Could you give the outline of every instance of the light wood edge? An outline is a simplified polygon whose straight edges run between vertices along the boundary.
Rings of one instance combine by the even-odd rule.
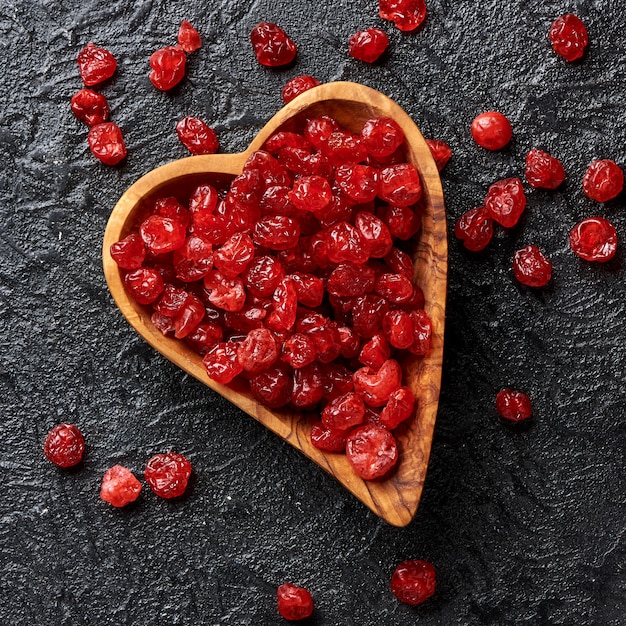
[[[132,326],[148,343],[189,374],[220,394],[298,449],[334,477],[376,514],[392,525],[405,527],[413,518],[420,499],[427,468],[438,404],[442,368],[447,272],[447,243],[445,210],[440,178],[430,152],[417,126],[399,105],[381,93],[362,85],[341,82],[324,84],[299,96],[270,119],[245,152],[232,155],[214,155],[190,157],[169,163],[150,172],[141,178],[124,193],[113,210],[106,228],[103,244],[103,263],[106,280],[116,304]],[[386,115],[394,118],[404,130],[410,148],[408,159],[418,165],[423,183],[426,209],[416,256],[416,276],[425,293],[427,311],[433,322],[432,350],[428,355],[411,359],[403,366],[415,376],[410,386],[418,398],[418,407],[415,419],[399,434],[400,456],[397,469],[388,479],[377,481],[363,481],[354,473],[345,456],[322,453],[309,442],[309,419],[301,414],[290,411],[270,411],[256,402],[249,396],[241,395],[242,388],[218,384],[207,377],[200,358],[184,346],[180,341],[164,337],[151,323],[146,310],[129,298],[124,288],[119,271],[109,252],[111,244],[120,239],[128,213],[147,196],[179,177],[208,172],[218,172],[234,175],[238,174],[250,153],[261,147],[267,138],[288,120],[312,107],[329,100],[366,106],[367,117]],[[407,450],[411,450],[412,462],[407,457]],[[340,123],[349,125],[348,121],[339,119]]]

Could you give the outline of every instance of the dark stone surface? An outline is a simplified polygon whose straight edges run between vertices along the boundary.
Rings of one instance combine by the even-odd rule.
[[[617,1],[429,0],[429,18],[424,30],[407,36],[377,17],[376,1],[300,2],[261,0],[254,2],[17,0],[0,6],[0,406],[4,426],[0,449],[0,623],[15,626],[278,624],[274,588],[287,579],[309,587],[316,599],[315,625],[501,624],[616,625],[626,623],[624,424],[626,345],[624,248],[607,267],[580,262],[568,249],[567,234],[575,221],[596,213],[610,218],[626,238],[624,197],[602,206],[583,197],[579,181],[592,158],[611,158],[626,166],[626,79],[622,5]],[[217,128],[223,151],[240,151],[281,104],[279,92],[287,78],[302,73],[361,82],[383,91],[403,106],[427,135],[449,141],[455,154],[443,178],[451,227],[459,214],[480,203],[491,181],[522,173],[524,155],[531,146],[547,149],[562,159],[569,179],[559,192],[531,191],[523,224],[508,233],[500,229],[488,252],[472,256],[451,240],[446,353],[440,409],[425,492],[414,523],[402,530],[386,526],[311,462],[150,349],[128,326],[109,297],[100,265],[101,239],[110,210],[123,191],[146,171],[186,153],[174,134],[175,121],[187,113],[202,116]],[[74,58],[89,40],[110,48],[120,63],[116,76],[103,89],[130,148],[126,165],[109,169],[92,159],[85,142],[86,130],[69,114],[69,98],[81,86]],[[196,470],[194,489],[182,502],[163,502],[147,491],[131,509],[115,511],[98,500],[99,479],[110,464],[123,463],[139,474],[151,454],[171,448],[188,455]],[[173,42],[184,17],[198,26],[206,45],[189,59],[188,80],[171,94],[158,93],[147,81],[147,59],[154,49]],[[246,35],[260,20],[278,21],[301,46],[296,65],[286,71],[266,70],[255,63]],[[417,610],[396,602],[387,585],[398,561],[420,557],[434,562],[439,580],[436,596]],[[546,34],[552,20],[567,9],[577,12],[588,25],[592,45],[583,63],[568,65],[550,51]],[[76,422],[86,435],[88,450],[81,468],[59,472],[40,452],[47,430],[59,421]],[[538,243],[554,261],[554,283],[538,292],[514,283],[509,263],[514,250],[528,243]],[[477,113],[495,107],[510,116],[516,136],[511,147],[497,155],[481,150],[469,139],[469,123]],[[494,407],[495,392],[509,384],[529,392],[536,412],[531,427],[517,432],[498,422]],[[346,57],[348,35],[371,24],[388,31],[392,45],[383,61],[371,67]]]

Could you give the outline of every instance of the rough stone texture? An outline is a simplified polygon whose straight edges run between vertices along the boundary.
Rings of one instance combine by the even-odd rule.
[[[623,247],[608,267],[581,262],[568,250],[567,233],[575,222],[594,213],[609,217],[626,239],[624,196],[603,206],[584,198],[579,181],[592,158],[611,158],[626,166],[626,136],[623,13],[618,0],[482,0],[429,0],[428,22],[419,33],[404,35],[378,17],[375,0],[292,3],[288,0],[195,2],[170,1],[16,0],[0,6],[0,404],[4,426],[0,452],[0,623],[15,626],[278,624],[274,589],[286,579],[311,589],[317,604],[312,624],[327,625],[624,624],[626,589],[624,522],[626,517],[624,467],[625,433],[626,297]],[[455,152],[443,178],[451,227],[462,212],[480,204],[489,184],[502,176],[522,175],[524,154],[532,147],[547,149],[563,160],[569,179],[558,193],[529,190],[529,205],[521,224],[509,233],[499,229],[487,252],[473,256],[451,240],[446,353],[440,409],[427,484],[415,521],[404,530],[388,527],[303,456],[152,351],[127,325],[109,297],[100,264],[101,239],[110,210],[123,190],[149,169],[187,154],[174,135],[175,121],[188,114],[201,116],[217,128],[223,151],[240,151],[281,104],[280,91],[287,78],[306,72],[322,80],[357,80],[387,93],[407,110],[427,136],[449,141]],[[84,128],[69,112],[69,98],[80,86],[75,57],[90,39],[110,49],[120,62],[116,76],[102,89],[128,142],[127,164],[109,169],[90,157]],[[164,502],[146,490],[134,507],[115,511],[97,499],[100,477],[111,464],[123,463],[140,475],[150,455],[172,448],[188,456],[195,466],[194,490],[183,502]],[[184,17],[200,29],[205,47],[190,57],[187,80],[171,94],[158,93],[147,80],[149,53],[173,41]],[[418,609],[399,604],[388,590],[394,565],[408,557],[433,561],[439,580],[436,596]],[[272,71],[257,65],[247,39],[251,27],[260,20],[278,21],[301,47],[295,66]],[[79,424],[89,445],[83,465],[73,471],[59,471],[40,452],[47,429],[62,420]],[[576,11],[588,26],[591,44],[584,62],[571,66],[551,52],[546,36],[551,20],[567,10]],[[554,281],[547,289],[532,291],[514,283],[510,262],[515,249],[537,243],[554,261]],[[477,113],[495,107],[511,117],[515,135],[511,148],[499,153],[485,152],[470,141],[469,123]],[[518,387],[531,395],[536,414],[529,428],[513,430],[497,420],[493,399],[502,386]],[[390,36],[390,50],[373,67],[347,57],[347,37],[366,26],[382,27]]]

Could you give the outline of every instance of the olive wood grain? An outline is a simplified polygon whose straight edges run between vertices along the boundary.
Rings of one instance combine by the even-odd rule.
[[[437,410],[441,378],[447,274],[447,249],[446,220],[442,189],[438,172],[429,150],[417,126],[395,102],[375,90],[355,83],[337,82],[322,85],[300,95],[271,118],[243,153],[187,157],[167,164],[144,175],[121,196],[110,217],[103,241],[104,273],[113,298],[123,314],[135,329],[149,344],[182,369],[223,396],[291,444],[333,476],[377,515],[396,526],[405,526],[411,521],[417,509],[426,473]],[[152,325],[148,310],[130,298],[124,288],[119,269],[109,254],[110,246],[137,228],[158,196],[173,195],[185,203],[194,188],[202,182],[224,187],[237,175],[252,152],[261,148],[266,140],[276,131],[294,129],[306,118],[329,114],[343,126],[358,132],[368,118],[384,116],[394,118],[404,131],[407,160],[417,166],[424,187],[422,228],[415,243],[415,276],[425,295],[425,308],[433,322],[432,350],[424,357],[410,357],[402,363],[406,382],[415,393],[418,400],[415,417],[395,431],[399,445],[399,461],[393,473],[383,480],[365,481],[355,475],[344,454],[324,453],[310,443],[310,424],[316,417],[287,410],[270,410],[258,404],[242,384],[221,385],[208,379],[200,357],[181,341],[165,336]]]

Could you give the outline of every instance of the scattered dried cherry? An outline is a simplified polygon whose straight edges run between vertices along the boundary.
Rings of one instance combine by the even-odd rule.
[[[533,149],[527,153],[525,164],[525,177],[529,184],[535,188],[556,189],[562,184],[566,176],[563,166],[559,160],[543,150]]]
[[[177,38],[178,45],[187,53],[191,53],[202,47],[202,41],[200,35],[197,30],[193,27],[189,21],[183,20],[180,26]]]
[[[425,140],[435,161],[438,171],[441,172],[445,167],[452,156],[452,151],[450,147],[446,142],[439,140]]]
[[[408,560],[399,564],[396,568],[391,579],[391,589],[394,595],[402,602],[412,605],[417,605],[422,603],[429,598],[435,593],[436,581],[436,575],[434,567],[431,563],[421,560]]]
[[[570,14],[565,14],[556,19],[551,26],[549,32],[549,38],[552,44],[554,51],[570,63],[582,57],[588,44],[588,35],[587,30],[584,24],[576,15]]]
[[[105,472],[102,480],[100,492],[100,498],[115,507],[123,507],[136,500],[139,496],[142,487],[139,481],[130,470],[120,465],[115,465]]]
[[[84,123],[89,127],[106,122],[109,117],[110,111],[107,100],[105,96],[90,89],[82,89],[72,96],[70,103],[70,108],[76,118]]]
[[[320,81],[314,77],[309,75],[300,75],[295,77],[294,77],[287,82],[283,88],[281,94],[282,99],[286,104],[290,102],[298,96],[307,91],[315,87],[320,85]]]
[[[85,445],[83,435],[75,425],[63,423],[54,427],[48,434],[45,440],[43,451],[47,459],[59,467],[64,468],[75,466],[82,460]]]
[[[89,148],[93,155],[106,165],[115,165],[127,156],[127,151],[121,130],[115,123],[109,122],[104,122],[92,126],[87,137]]]
[[[192,469],[191,464],[187,458],[180,454],[172,452],[155,454],[147,463],[144,474],[145,479],[151,489],[157,496],[168,499],[181,496],[185,492]]]
[[[181,143],[194,155],[213,154],[218,151],[219,145],[216,132],[202,120],[193,116],[188,116],[177,122],[176,127],[177,135]]]
[[[457,221],[454,228],[454,233],[456,238],[461,240],[466,249],[474,252],[482,250],[488,245],[492,238],[493,234],[493,222],[489,212],[485,207],[477,207],[466,211]]]
[[[154,52],[151,56],[149,61],[151,69],[149,78],[154,87],[163,91],[168,91],[178,84],[185,77],[186,59],[186,55],[183,49],[175,46],[168,46]]]
[[[381,18],[394,22],[395,26],[402,31],[412,31],[418,28],[424,21],[426,17],[427,11],[425,0],[379,0],[379,13]]]
[[[506,228],[511,228],[518,222],[526,206],[526,198],[521,180],[517,178],[509,178],[498,181],[491,185],[485,198],[484,204],[490,215],[494,220]]]
[[[596,160],[591,163],[585,173],[582,183],[584,193],[590,198],[599,202],[606,202],[616,197],[622,192],[624,184],[624,174],[622,169],[612,160],[604,159],[606,160]]]
[[[510,389],[503,389],[496,395],[496,408],[500,417],[507,420],[516,422],[530,418],[532,414],[532,408],[530,398],[522,392]]]
[[[474,140],[478,145],[486,149],[494,151],[502,149],[511,141],[512,135],[512,129],[508,118],[498,111],[488,111],[476,116],[472,122],[471,127],[471,133]]]
[[[370,63],[374,62],[384,53],[388,46],[389,42],[387,34],[383,31],[377,28],[367,28],[369,29],[357,32],[350,37],[348,43],[348,54],[355,59]]]
[[[606,262],[612,259],[616,253],[618,240],[616,230],[612,223],[606,219],[601,217],[590,217],[576,224],[570,232],[569,238],[570,246],[573,252],[583,259],[589,261]]]
[[[552,269],[552,264],[544,255],[538,247],[534,245],[529,245],[515,252],[513,259],[513,269],[515,277],[520,283],[530,287],[543,287],[550,281]]]
[[[112,77],[115,72],[117,64],[113,55],[107,50],[97,46],[91,41],[79,53],[77,59],[81,78],[86,86],[92,86],[100,83]]]
[[[278,611],[282,617],[290,621],[296,621],[304,619],[310,616],[313,611],[313,600],[311,594],[304,588],[289,583],[285,583],[278,587],[277,593]]]
[[[346,440],[346,456],[355,472],[365,480],[371,480],[385,476],[396,464],[398,457],[397,443],[392,433],[385,428],[374,424],[366,424],[356,428],[350,432]]]
[[[283,29],[273,23],[265,22],[261,22],[252,29],[250,36],[256,58],[261,65],[272,67],[277,67],[287,65],[293,61],[297,52],[297,46],[288,36]]]

